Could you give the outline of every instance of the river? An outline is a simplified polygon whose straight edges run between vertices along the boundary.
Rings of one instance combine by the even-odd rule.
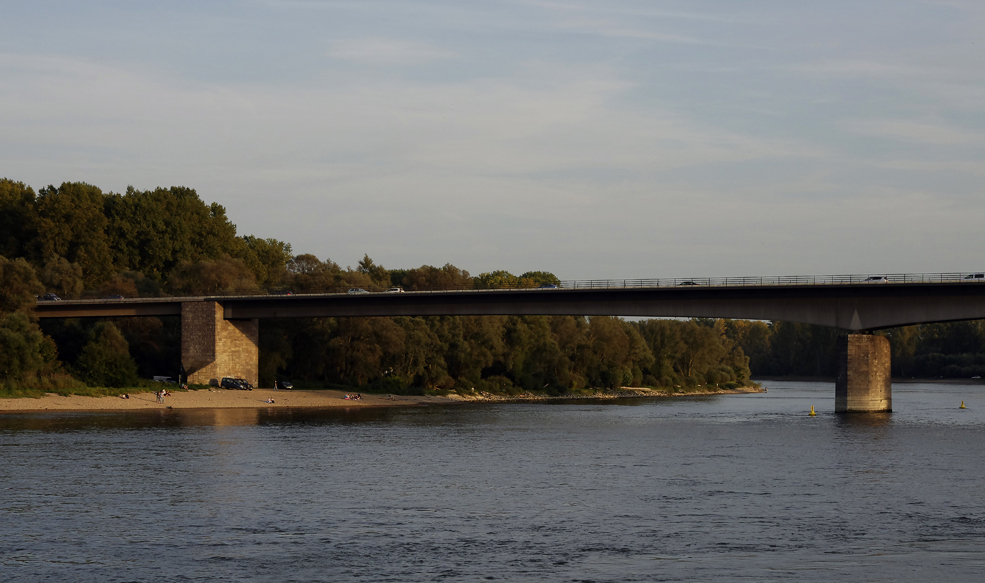
[[[832,384],[771,381],[766,394],[636,400],[463,405],[421,408],[338,411],[210,410],[129,413],[21,414],[0,416],[0,579],[7,581],[497,581],[982,581],[985,570],[985,386],[914,383],[893,385],[894,414],[835,416]]]

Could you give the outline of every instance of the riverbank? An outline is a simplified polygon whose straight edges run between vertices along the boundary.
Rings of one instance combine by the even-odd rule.
[[[985,384],[985,379],[965,378],[941,378],[894,377],[890,380],[894,384],[907,384],[911,383],[932,384],[950,384],[973,385],[981,385]],[[772,382],[821,382],[836,383],[836,377],[814,376],[758,376],[753,379],[757,383]]]
[[[176,391],[159,404],[154,393],[131,394],[129,398],[114,396],[101,397],[46,395],[40,398],[0,399],[0,413],[51,411],[118,411],[160,409],[307,408],[346,408],[423,406],[472,402],[511,402],[561,400],[574,398],[603,399],[689,396],[762,392],[761,388],[749,387],[735,390],[713,389],[674,393],[650,389],[626,388],[615,391],[601,391],[589,394],[558,397],[547,397],[532,395],[509,397],[476,394],[468,397],[452,394],[448,396],[414,396],[363,394],[359,400],[345,399],[346,392],[333,390],[293,391],[266,389],[242,391],[215,388],[189,391]]]

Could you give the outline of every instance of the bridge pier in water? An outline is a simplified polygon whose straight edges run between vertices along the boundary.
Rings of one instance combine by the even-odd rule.
[[[222,377],[244,378],[254,386],[258,381],[258,319],[227,320],[223,318],[223,307],[218,301],[203,301],[185,302],[181,303],[181,358],[190,384],[218,384]]]
[[[838,338],[838,373],[836,381],[835,412],[841,413],[864,412],[892,412],[891,383],[891,353],[889,340],[885,337],[868,334],[850,334]]]

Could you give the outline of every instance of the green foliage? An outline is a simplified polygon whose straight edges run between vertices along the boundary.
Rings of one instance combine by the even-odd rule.
[[[422,291],[468,289],[473,287],[472,278],[467,271],[462,270],[450,264],[446,264],[442,268],[426,265],[416,269],[408,270],[402,283],[405,290],[410,291]]]
[[[372,259],[366,253],[363,258],[359,263],[358,272],[369,276],[373,285],[381,287],[388,287],[391,282],[389,272],[381,266],[375,265]]]
[[[243,258],[244,263],[254,274],[257,284],[263,286],[278,286],[286,279],[286,267],[292,256],[291,245],[274,239],[262,239],[251,236],[243,236],[247,249]]]
[[[24,384],[54,372],[57,368],[57,350],[51,339],[43,335],[35,322],[24,312],[16,312],[0,316],[0,382],[14,382]]]
[[[79,299],[84,287],[82,266],[77,263],[71,263],[61,256],[53,256],[48,258],[41,272],[41,280],[46,290],[55,293],[63,299]]]
[[[208,260],[216,260],[225,255],[247,260],[251,249],[248,242],[236,236],[236,228],[226,216],[224,207],[216,203],[206,204],[199,197],[195,190],[183,187],[159,188],[152,191],[140,191],[129,186],[125,195],[107,195],[105,205],[112,239],[113,261],[120,271],[140,272],[157,281],[168,283],[171,273],[181,265]],[[258,268],[264,261],[254,253],[250,260],[255,261]]]
[[[0,313],[33,309],[36,302],[36,296],[44,292],[44,288],[38,280],[34,269],[22,258],[10,260],[0,255]]]
[[[40,191],[35,204],[37,216],[37,236],[33,255],[38,264],[59,256],[81,267],[83,283],[89,287],[95,287],[114,272],[112,242],[107,234],[109,222],[104,211],[105,197],[99,188],[83,183],[64,183],[59,187],[50,186]]]
[[[101,322],[92,329],[89,341],[82,350],[75,367],[79,375],[89,386],[120,387],[134,386],[138,380],[136,365],[130,356],[128,343],[116,327],[110,322]]]
[[[330,260],[321,261],[313,254],[301,254],[293,257],[286,263],[286,285],[296,293],[311,293],[329,290],[342,285],[342,271],[339,265]]]
[[[29,250],[28,246],[35,241],[37,236],[36,217],[34,210],[35,196],[34,190],[22,183],[3,178],[0,182],[0,256],[11,258],[23,257],[27,255]]]
[[[532,282],[532,287],[537,287],[541,285],[548,284],[558,285],[562,282],[553,273],[544,271],[529,271],[520,275],[519,277],[521,281],[528,281]]]
[[[171,277],[170,286],[175,294],[194,296],[214,295],[226,292],[242,292],[253,291],[258,289],[254,273],[248,268],[242,259],[233,258],[228,255],[222,255],[217,260],[205,259],[193,263],[187,262],[180,264]]]

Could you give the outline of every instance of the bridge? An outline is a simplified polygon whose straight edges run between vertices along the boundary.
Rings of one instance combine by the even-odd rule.
[[[554,315],[656,317],[702,317],[786,321],[831,326],[851,331],[839,341],[839,372],[836,384],[836,412],[891,411],[890,350],[888,339],[867,333],[876,329],[906,325],[985,318],[985,274],[976,273],[829,276],[796,276],[643,280],[565,281],[555,288],[423,291],[400,293],[342,293],[248,295],[57,301],[39,301],[35,313],[39,318],[181,316],[182,362],[191,383],[209,383],[225,376],[241,377],[257,383],[259,319],[275,318],[473,315]]]

